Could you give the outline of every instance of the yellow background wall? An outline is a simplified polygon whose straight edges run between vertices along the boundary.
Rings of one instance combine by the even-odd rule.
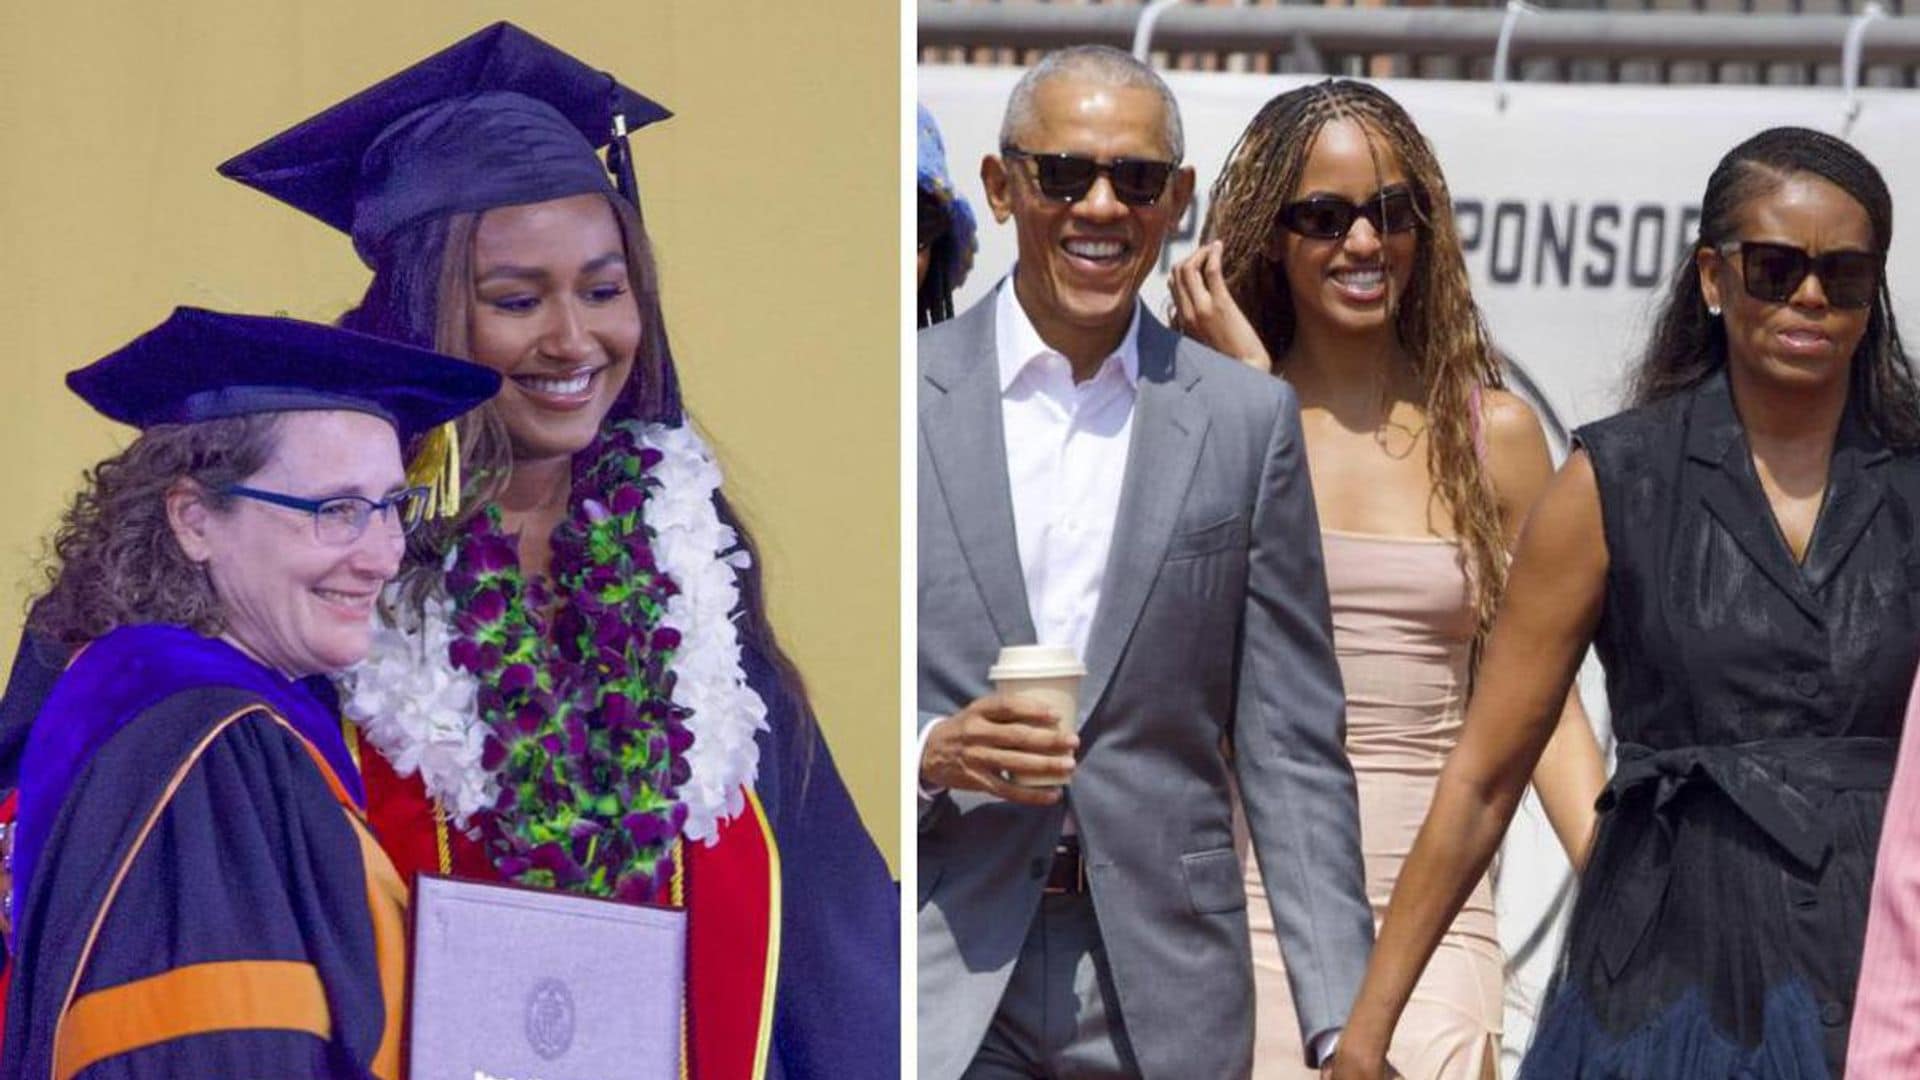
[[[495,20],[507,18],[669,106],[677,115],[631,140],[687,400],[722,452],[730,492],[754,526],[767,563],[774,621],[807,677],[835,757],[877,841],[897,867],[899,729],[898,295],[898,4],[888,0],[809,4],[778,0],[468,3],[439,0],[294,2],[32,3],[0,2],[0,443],[0,659],[8,662],[41,545],[84,468],[130,438],[66,392],[60,376],[123,343],[180,304],[331,320],[358,298],[368,277],[341,234],[215,174],[217,162]]]

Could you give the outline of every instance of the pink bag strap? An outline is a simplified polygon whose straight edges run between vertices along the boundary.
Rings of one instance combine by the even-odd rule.
[[[1484,464],[1486,459],[1486,447],[1484,425],[1482,414],[1482,389],[1480,384],[1476,382],[1471,386],[1469,395],[1473,441],[1477,458]]]

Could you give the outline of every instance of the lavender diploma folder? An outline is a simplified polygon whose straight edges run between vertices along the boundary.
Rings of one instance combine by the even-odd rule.
[[[412,1080],[678,1080],[680,1067],[686,931],[685,911],[632,905],[571,895],[422,875],[415,890],[409,1057]]]

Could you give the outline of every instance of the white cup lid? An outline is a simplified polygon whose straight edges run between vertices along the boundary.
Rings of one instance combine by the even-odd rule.
[[[1085,676],[1085,668],[1071,647],[1055,645],[1003,646],[988,675],[989,679],[1080,677]]]

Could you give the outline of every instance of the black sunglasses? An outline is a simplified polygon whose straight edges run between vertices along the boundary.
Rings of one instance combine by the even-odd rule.
[[[939,240],[949,231],[951,223],[946,209],[932,196],[923,191],[918,195],[917,210],[917,230],[918,248],[923,251]]]
[[[1715,248],[1723,256],[1740,253],[1744,289],[1755,299],[1776,303],[1788,302],[1811,273],[1819,279],[1825,299],[1832,307],[1856,309],[1870,307],[1876,294],[1884,266],[1884,254],[1853,250],[1828,251],[1815,257],[1797,246],[1765,242],[1731,241]]]
[[[1052,200],[1073,203],[1085,197],[1099,176],[1106,175],[1119,202],[1136,207],[1151,205],[1159,200],[1179,163],[1146,159],[1119,158],[1103,163],[1084,155],[1060,153],[1032,153],[1013,146],[1002,146],[1002,157],[1029,160],[1034,164],[1037,183],[1043,195]]]
[[[1384,189],[1375,197],[1358,204],[1333,195],[1317,195],[1285,205],[1278,212],[1277,219],[1282,226],[1302,236],[1318,239],[1334,240],[1344,238],[1357,218],[1366,219],[1377,232],[1384,234],[1401,233],[1415,228],[1423,218],[1426,209],[1410,189],[1395,186]]]

